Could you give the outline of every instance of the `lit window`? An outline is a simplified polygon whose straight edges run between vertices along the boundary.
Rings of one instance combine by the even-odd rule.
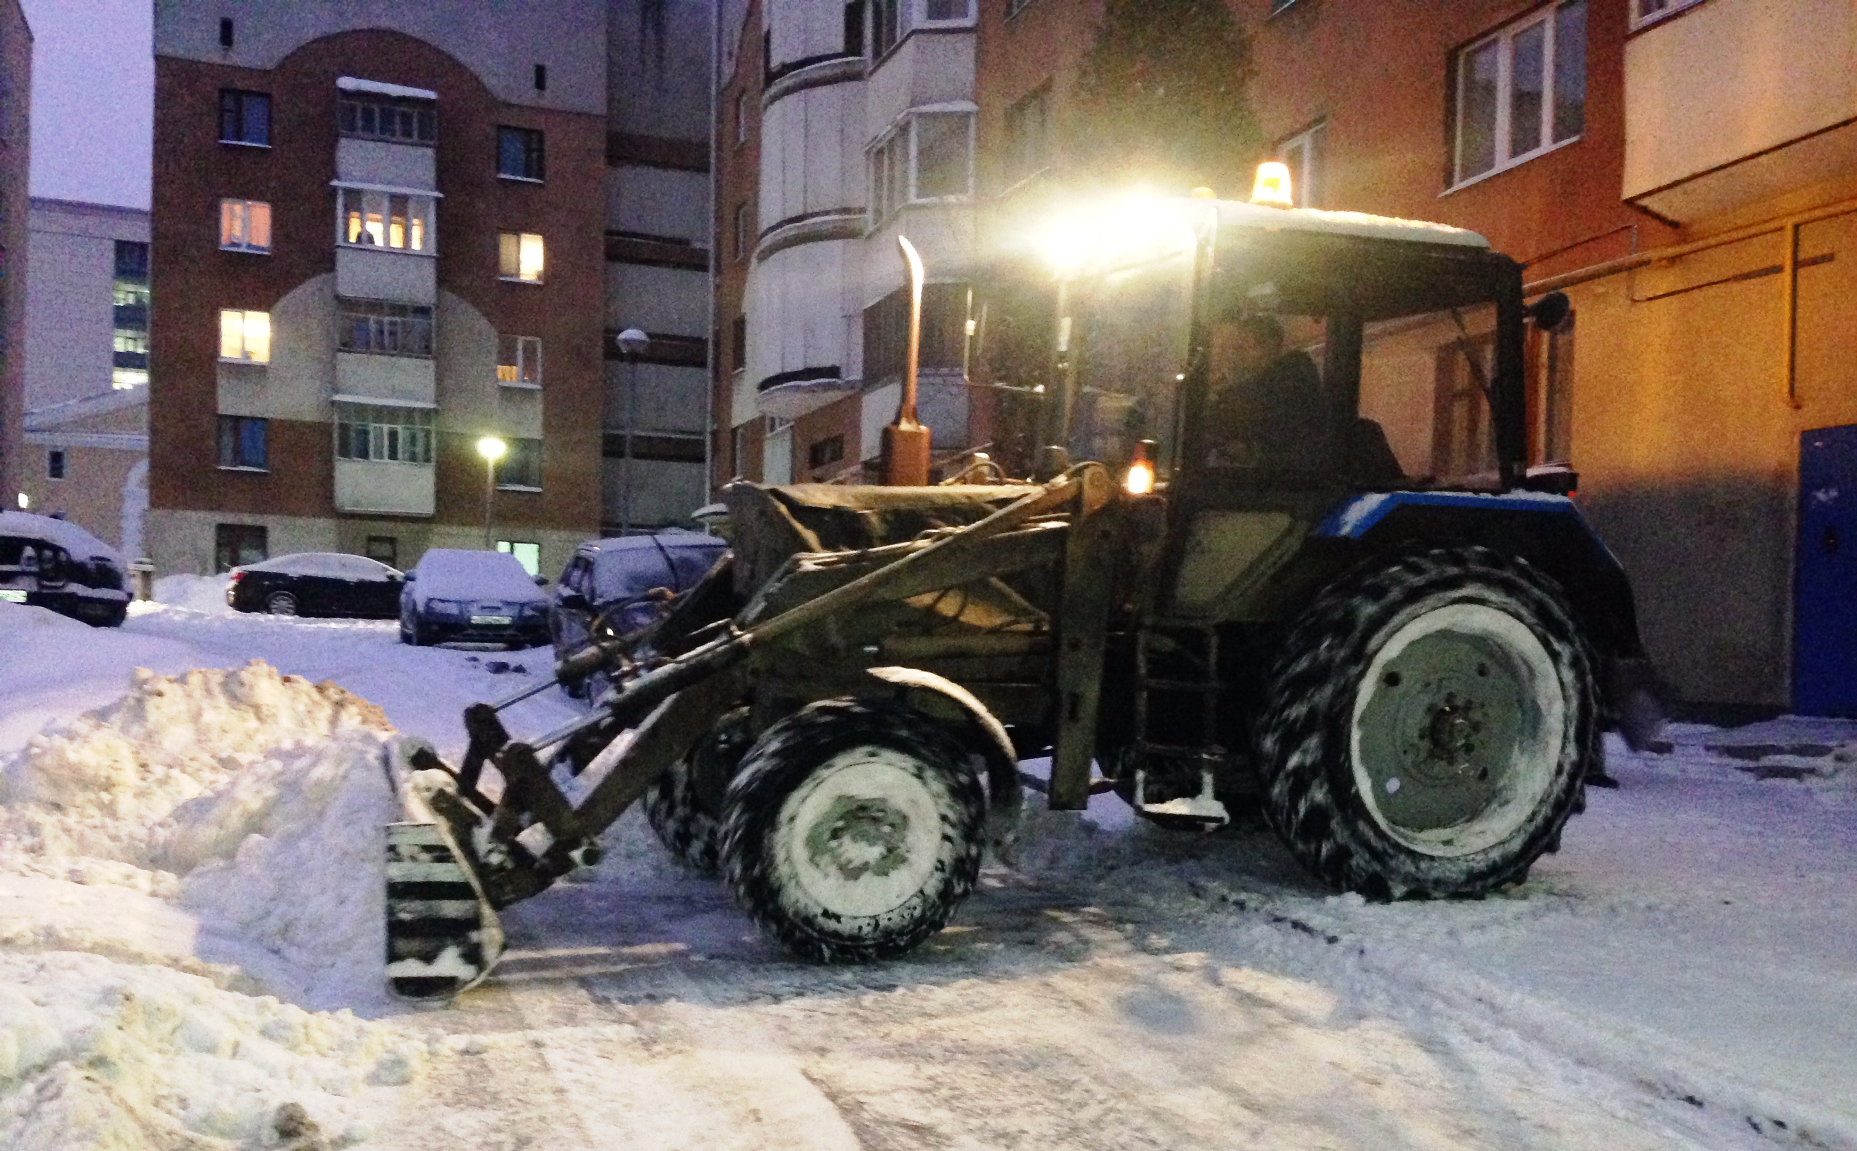
[[[113,350],[111,383],[114,390],[124,390],[147,385],[149,379],[147,349],[149,290],[149,244],[142,242],[117,240],[115,244],[115,275],[113,283]]]
[[[916,111],[869,150],[872,224],[879,223],[906,203],[963,198],[972,193],[973,113],[967,110],[952,111]]]
[[[343,351],[371,354],[431,357],[433,348],[431,307],[370,300],[337,299],[338,348]]]
[[[268,364],[271,338],[269,312],[224,309],[220,311],[220,359],[227,360]]]
[[[338,459],[429,465],[433,463],[434,441],[433,413],[430,409],[383,405],[339,403],[335,405],[337,455]]]
[[[269,254],[271,248],[271,211],[269,203],[230,199],[221,199],[220,248],[228,250]]]
[[[509,127],[498,127],[498,175],[505,178],[541,182],[544,178],[544,158],[543,133],[539,130]]]
[[[542,235],[530,233],[501,233],[499,239],[499,273],[502,279],[533,283],[540,283],[543,277],[544,263],[544,247]]]
[[[1290,170],[1294,206],[1319,208],[1323,206],[1326,150],[1325,146],[1326,124],[1319,124],[1278,144],[1277,156]]]
[[[221,415],[218,419],[218,467],[251,470],[265,470],[268,466],[266,419]]]
[[[525,571],[532,577],[540,575],[540,544],[536,542],[496,540],[496,551],[513,555],[522,565]]]
[[[1453,184],[1459,184],[1519,164],[1555,146],[1579,137],[1584,127],[1586,0],[1567,0],[1512,24],[1455,56],[1456,120]]]
[[[537,490],[542,489],[542,441],[538,439],[509,439],[508,444],[508,454],[496,466],[496,480],[498,489]]]
[[[221,89],[220,94],[219,117],[219,138],[221,142],[263,146],[270,146],[269,132],[271,107],[270,98],[267,94],[228,89]]]
[[[542,381],[542,345],[539,336],[501,335],[497,375],[498,383],[506,386],[540,388]]]
[[[435,200],[428,196],[400,194],[343,186],[338,193],[338,243],[357,246],[375,246],[398,250],[429,253],[435,251]]]
[[[338,102],[338,125],[341,136],[382,140],[398,143],[430,145],[436,142],[436,110],[426,101],[409,101],[386,98],[344,98]]]

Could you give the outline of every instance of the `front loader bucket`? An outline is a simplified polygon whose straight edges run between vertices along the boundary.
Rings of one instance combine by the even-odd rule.
[[[449,998],[483,981],[500,957],[506,944],[501,924],[449,823],[435,813],[420,783],[410,776],[410,753],[422,744],[407,739],[389,752],[388,775],[401,799],[408,820],[386,825],[386,972],[391,992],[406,999],[427,1000]],[[445,776],[444,772],[417,772],[419,776]],[[430,781],[442,787],[448,779]]]

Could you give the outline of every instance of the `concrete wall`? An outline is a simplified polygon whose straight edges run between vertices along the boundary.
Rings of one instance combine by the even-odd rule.
[[[27,262],[24,362],[26,407],[31,409],[110,391],[112,371],[115,240],[149,241],[148,212],[136,209],[35,198],[30,209],[30,252]]]
[[[431,44],[480,77],[497,99],[512,104],[604,115],[607,109],[605,5],[601,0],[457,0],[444,4],[409,4],[388,0],[249,0],[226,8],[183,0],[155,0],[155,55],[267,71],[306,43],[337,32],[393,28]],[[220,46],[220,17],[234,19],[234,47]],[[352,76],[408,84],[395,76],[372,74],[363,63]],[[546,91],[536,90],[534,65],[546,65]]]

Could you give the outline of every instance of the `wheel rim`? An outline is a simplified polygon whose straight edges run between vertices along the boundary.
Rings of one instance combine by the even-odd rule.
[[[1473,854],[1505,840],[1525,824],[1553,781],[1564,748],[1567,698],[1552,657],[1534,632],[1511,614],[1483,604],[1457,603],[1429,610],[1401,626],[1379,650],[1357,688],[1351,735],[1351,759],[1356,790],[1378,827],[1405,846],[1432,856],[1451,857]]]
[[[841,917],[870,917],[894,910],[921,892],[937,868],[942,840],[939,806],[910,756],[888,748],[865,746],[846,750],[827,760],[783,803],[775,832],[777,865],[795,878],[801,891],[827,913]]]
[[[270,615],[293,616],[297,614],[297,604],[295,598],[287,593],[276,593],[268,599],[267,604]]]

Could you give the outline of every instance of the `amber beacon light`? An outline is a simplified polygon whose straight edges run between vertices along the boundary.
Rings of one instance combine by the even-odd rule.
[[[1290,170],[1287,165],[1278,161],[1266,161],[1258,166],[1250,202],[1257,205],[1291,209],[1294,205]]]
[[[1152,441],[1142,440],[1136,444],[1133,458],[1130,463],[1125,479],[1125,487],[1127,492],[1133,495],[1146,495],[1153,491],[1155,479],[1154,467],[1149,457],[1149,447]]]

